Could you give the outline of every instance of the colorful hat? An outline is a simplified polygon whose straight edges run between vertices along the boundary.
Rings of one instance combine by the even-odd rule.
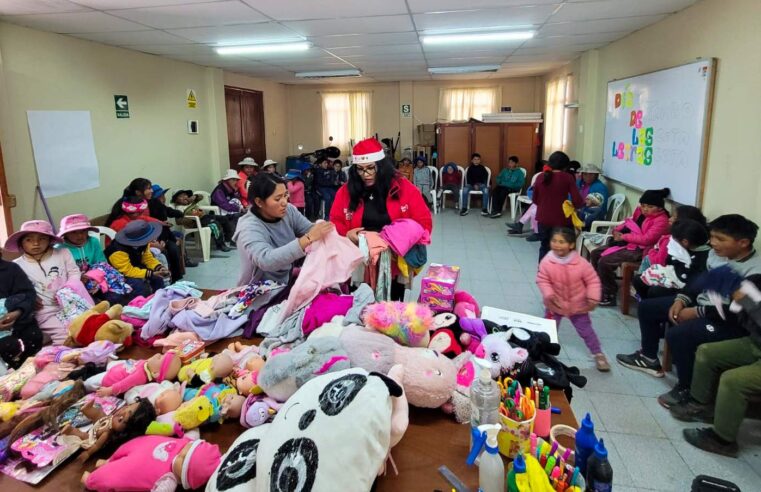
[[[290,180],[298,178],[301,178],[301,174],[298,170],[294,169],[292,169],[288,171],[284,177],[285,179]]]
[[[602,173],[601,169],[596,165],[594,164],[584,164],[586,165],[582,166],[580,171],[581,173],[598,174],[598,175]]]
[[[116,234],[115,240],[118,242],[127,246],[139,247],[144,246],[152,241],[156,240],[161,233],[162,227],[159,223],[140,220],[130,221],[121,231]]]
[[[129,199],[123,199],[121,206],[122,211],[126,213],[134,213],[143,212],[148,209],[148,202],[145,200],[135,203],[129,201]]]
[[[385,153],[381,144],[374,138],[367,138],[357,143],[352,150],[352,158],[354,164],[362,164],[380,161],[385,157]]]
[[[193,490],[202,486],[207,483],[216,469],[219,465],[221,458],[221,454],[217,445],[211,444],[201,439],[197,439],[191,443],[191,447],[186,456],[182,466],[181,475],[181,482],[183,487],[188,490]]]
[[[169,191],[170,188],[164,189],[159,185],[157,184],[153,184],[151,188],[152,188],[153,194],[153,198],[158,198],[162,196]]]
[[[52,226],[49,222],[42,220],[32,220],[23,223],[20,230],[10,235],[6,241],[4,248],[10,252],[20,252],[19,244],[22,238],[30,233],[37,233],[45,235],[50,238],[51,243],[60,243],[61,239],[55,235]]]
[[[252,158],[250,157],[246,157],[236,165],[240,166],[238,167],[248,166],[259,167],[259,164]]]
[[[65,216],[61,219],[60,223],[58,236],[62,238],[66,234],[72,232],[85,230],[94,232],[98,231],[97,227],[92,226],[87,216],[83,214],[74,214]]]
[[[604,196],[600,193],[595,192],[587,194],[587,198],[592,199],[595,203],[596,201],[596,205],[601,205],[604,200]]]
[[[240,177],[236,171],[232,169],[228,169],[221,179],[221,181],[231,180],[232,179],[238,180],[241,178]]]

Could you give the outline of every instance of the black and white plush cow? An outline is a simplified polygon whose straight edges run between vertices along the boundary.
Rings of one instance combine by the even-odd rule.
[[[220,465],[208,482],[206,492],[300,492],[369,491],[377,475],[384,465],[392,439],[392,397],[402,397],[402,388],[390,378],[357,367],[320,376],[304,384],[281,408],[272,423],[249,429],[239,436],[222,459]]]

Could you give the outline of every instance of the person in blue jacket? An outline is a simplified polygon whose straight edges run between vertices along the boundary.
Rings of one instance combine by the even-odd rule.
[[[577,182],[582,199],[586,200],[587,195],[591,193],[599,193],[603,198],[603,202],[599,205],[603,210],[607,210],[607,202],[609,195],[609,191],[607,187],[599,178],[601,171],[597,165],[593,164],[587,164],[581,167],[581,177]]]

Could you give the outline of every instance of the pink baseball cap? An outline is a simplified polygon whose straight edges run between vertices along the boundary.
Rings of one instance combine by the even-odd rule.
[[[192,442],[191,448],[188,452],[182,466],[181,475],[181,482],[183,487],[189,490],[196,489],[206,484],[216,469],[219,465],[221,458],[221,454],[218,446],[200,439]]]
[[[63,217],[60,222],[59,232],[58,236],[62,238],[66,234],[70,232],[85,230],[95,232],[99,231],[96,227],[92,226],[87,216],[83,214],[74,214]]]
[[[55,235],[52,225],[48,222],[43,220],[32,220],[23,223],[19,231],[16,232],[9,236],[4,245],[5,250],[12,252],[20,252],[20,247],[19,243],[24,236],[30,233],[39,233],[48,236],[50,239],[51,243],[60,243],[61,239]]]

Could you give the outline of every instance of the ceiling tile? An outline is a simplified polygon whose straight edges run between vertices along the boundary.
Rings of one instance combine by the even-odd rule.
[[[310,39],[315,45],[326,48],[364,46],[390,45],[418,43],[418,38],[417,33],[413,32],[363,34],[340,35],[321,37],[316,37]]]
[[[159,55],[214,55],[215,53],[212,47],[199,44],[182,44],[178,45],[146,45],[124,46],[126,48],[147,53]]]
[[[356,47],[340,48],[333,48],[328,51],[339,56],[355,54],[367,55],[396,53],[401,54],[423,54],[419,44],[406,44],[404,45],[395,45]]]
[[[494,73],[488,72],[483,72],[481,73],[453,74],[449,74],[441,75],[432,74],[431,78],[434,80],[480,80],[489,78]]]
[[[488,49],[483,45],[460,45],[455,48],[450,46],[446,49],[442,49],[439,46],[433,47],[426,46],[424,52],[426,56],[438,57],[447,56],[499,56],[506,57],[516,50],[521,44],[520,42],[501,46],[492,49]]]
[[[16,16],[11,20],[15,23],[41,30],[58,33],[82,33],[124,31],[134,31],[145,30],[146,26],[115,17],[101,12],[90,11],[78,13],[44,14]]]
[[[631,32],[642,28],[648,25],[653,24],[665,18],[665,15],[656,15],[654,16],[647,16],[629,17],[617,19],[554,23],[550,23],[543,26],[538,33],[539,36],[564,35],[601,33],[605,33],[625,31]]]
[[[433,67],[449,67],[456,66],[479,65],[501,64],[505,59],[505,57],[467,57],[463,58],[428,59],[428,66]]]
[[[160,29],[175,29],[248,23],[268,21],[268,19],[248,6],[236,0],[209,3],[122,10],[112,10],[108,12],[120,17]]]
[[[86,33],[76,34],[77,37],[94,41],[106,44],[119,45],[150,45],[163,44],[167,45],[174,44],[186,44],[191,42],[187,40],[158,30],[148,30],[146,31],[120,31],[96,33]]]
[[[333,0],[329,2],[310,0],[242,0],[246,3],[263,13],[277,20],[329,19],[352,17],[384,16],[408,13],[404,0]]]
[[[391,15],[389,16],[363,17],[348,19],[332,19],[286,22],[285,25],[302,35],[309,36],[325,36],[339,34],[353,34],[398,32],[413,31],[413,25],[408,15]]]
[[[54,13],[75,12],[89,10],[85,7],[65,0],[39,0],[35,1],[25,0],[0,0],[0,15],[16,15],[33,14]]]
[[[423,14],[417,14],[413,16],[418,31],[434,32],[439,31],[500,27],[511,28],[525,26],[539,25],[545,22],[555,9],[555,5],[541,5],[539,6],[503,8],[497,9],[472,10]]]
[[[522,6],[552,4],[560,4],[562,0],[468,0],[466,3],[461,0],[407,0],[412,13],[437,12],[456,10],[472,9],[493,8],[502,8],[510,6]]]
[[[696,2],[696,0],[606,0],[580,3],[566,3],[552,18],[552,22],[577,21],[618,18],[625,17],[671,13],[676,12]]]
[[[630,31],[620,31],[616,32],[604,33],[585,34],[562,36],[537,37],[526,41],[521,47],[541,47],[556,46],[581,45],[595,43],[601,43],[606,44],[621,38],[625,36]]]
[[[359,67],[365,68],[369,70],[371,68],[375,69],[394,70],[417,69],[424,69],[428,67],[424,61],[390,61],[386,60],[382,61],[366,60],[362,61],[352,61],[353,64]]]
[[[245,24],[230,26],[210,27],[167,30],[173,34],[197,42],[221,45],[233,45],[252,44],[272,42],[300,41],[304,39],[291,31],[275,23],[258,23],[256,24]]]
[[[557,54],[531,55],[511,55],[506,61],[506,63],[522,63],[529,62],[527,63],[538,62],[564,62],[573,60],[581,54],[579,53],[559,53]]]
[[[396,60],[401,61],[409,61],[411,60],[424,61],[422,54],[414,53],[408,53],[398,54],[390,52],[389,53],[373,54],[360,54],[340,55],[340,57],[348,61],[359,61],[365,59],[371,58],[375,60],[388,60],[392,61]]]
[[[78,4],[100,10],[118,9],[139,8],[174,5],[218,2],[224,0],[75,0]]]
[[[566,53],[574,53],[583,52],[592,49],[598,48],[604,44],[602,43],[595,43],[591,44],[586,44],[580,45],[572,44],[549,47],[532,47],[526,48],[522,47],[515,51],[512,55],[540,55]]]
[[[262,66],[256,62],[240,57],[222,57],[215,55],[166,55],[167,58],[194,63],[199,65],[223,68],[235,66]]]

